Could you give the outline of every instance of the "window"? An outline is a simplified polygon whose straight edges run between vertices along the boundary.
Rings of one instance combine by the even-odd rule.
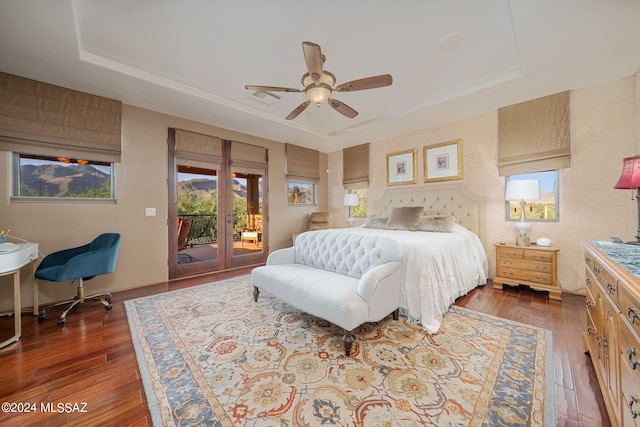
[[[551,222],[559,222],[559,196],[558,192],[559,182],[559,170],[552,170],[550,171],[510,175],[506,177],[506,181],[522,179],[534,179],[540,181],[540,200],[525,203],[526,217],[528,221]],[[520,202],[506,201],[506,219],[509,221],[515,221],[519,219],[520,215]]]
[[[359,198],[359,205],[357,206],[349,207],[349,217],[354,218],[367,218],[367,189],[353,189],[348,191],[349,193],[358,194]]]
[[[33,199],[74,199],[111,200],[115,199],[115,182],[114,163],[57,157],[53,157],[13,153],[13,197],[26,200]]]
[[[287,182],[288,196],[288,203],[290,204],[311,205],[315,204],[315,184],[308,183],[292,182]]]

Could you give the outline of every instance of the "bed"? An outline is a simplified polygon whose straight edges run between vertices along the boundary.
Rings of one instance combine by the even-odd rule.
[[[402,284],[400,306],[400,312],[413,322],[420,323],[427,332],[434,333],[438,331],[444,314],[457,298],[466,294],[478,286],[486,284],[488,276],[488,261],[482,242],[484,235],[484,207],[482,199],[469,193],[459,184],[433,184],[424,186],[413,187],[409,190],[393,188],[386,191],[381,198],[372,204],[369,211],[371,216],[388,217],[395,207],[422,206],[424,215],[453,215],[455,219],[452,232],[439,232],[388,230],[374,228],[356,227],[343,229],[345,233],[378,235],[387,236],[401,243],[403,248]]]

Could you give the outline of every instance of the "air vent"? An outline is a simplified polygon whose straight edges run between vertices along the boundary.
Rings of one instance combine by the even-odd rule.
[[[267,91],[260,90],[256,91],[249,95],[249,98],[260,102],[268,105],[272,105],[278,102],[281,98],[281,97],[272,93]]]

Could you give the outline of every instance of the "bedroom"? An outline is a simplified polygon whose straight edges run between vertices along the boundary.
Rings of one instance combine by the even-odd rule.
[[[317,190],[318,206],[289,208],[284,191],[272,191],[285,188],[284,144],[270,135],[245,132],[242,125],[225,127],[206,124],[202,113],[185,118],[124,102],[122,115],[123,165],[126,170],[126,181],[118,186],[118,203],[114,205],[77,207],[66,204],[48,205],[10,202],[9,186],[11,158],[7,152],[0,153],[0,159],[3,164],[0,193],[0,228],[12,228],[12,234],[40,243],[41,252],[48,253],[65,245],[81,244],[104,229],[119,230],[124,237],[117,271],[112,276],[98,278],[91,284],[93,289],[123,290],[164,282],[168,279],[167,254],[167,127],[177,127],[266,147],[269,151],[270,207],[271,216],[279,218],[270,222],[269,250],[289,245],[291,233],[304,229],[306,214],[316,210],[334,212],[336,226],[346,226],[346,212],[342,204],[342,153],[339,147],[323,146],[320,155],[320,171],[330,170],[328,174],[321,174]],[[613,234],[629,240],[636,232],[636,210],[629,191],[617,191],[612,188],[620,173],[622,158],[636,153],[640,126],[638,57],[625,74],[588,84],[565,84],[545,94],[571,89],[572,167],[560,171],[561,219],[559,223],[534,224],[533,237],[549,236],[561,249],[559,279],[564,291],[580,293],[583,280],[580,240],[588,238],[606,238]],[[514,239],[513,227],[504,220],[504,179],[498,176],[496,167],[497,111],[493,108],[436,124],[419,119],[399,135],[371,139],[371,154],[369,200],[377,200],[386,188],[385,162],[387,153],[422,147],[461,138],[464,144],[465,186],[471,193],[484,196],[486,204],[485,248],[490,259],[490,278],[495,274],[495,261],[492,249],[493,242]],[[65,62],[100,73],[96,66],[78,61],[74,38],[65,30],[56,42],[73,48],[66,50],[66,55],[52,61],[43,51],[50,47],[22,41],[33,50],[20,52],[3,33],[2,51],[16,54],[2,59],[1,71],[52,82],[46,67],[20,68],[24,56],[42,57],[56,67]],[[283,79],[283,84],[294,84],[304,68],[298,38],[277,43],[294,45],[291,66],[294,79]],[[59,300],[68,297],[68,291],[42,285],[42,302]],[[57,19],[69,28],[73,28],[71,6],[55,12]],[[29,10],[11,10],[10,3],[5,3],[2,15],[7,21],[13,13],[31,14]],[[327,47],[327,66],[346,62]],[[10,294],[3,289],[3,310],[10,309]],[[64,77],[54,83],[73,87],[73,77]],[[207,111],[209,107],[201,99],[194,101],[195,108]],[[460,108],[460,104],[444,102],[440,107],[444,110]],[[145,217],[146,207],[156,207],[157,217]],[[372,99],[385,96],[386,88],[371,92]],[[421,156],[418,156],[419,185],[423,186]],[[98,80],[96,90],[106,95],[110,92]],[[25,283],[23,300],[30,301],[30,290]],[[136,78],[124,77],[121,91],[127,90],[125,83]],[[265,76],[265,81],[247,81],[243,83],[271,83]],[[85,83],[74,88],[89,91]],[[490,96],[488,91],[478,93],[480,98]],[[637,45],[638,39],[629,38],[628,43]],[[7,31],[13,27],[8,23],[2,27]],[[43,26],[36,19],[32,26]],[[364,69],[364,76],[375,71]],[[529,95],[517,101],[535,98]],[[397,119],[400,125],[409,119]],[[380,72],[387,72],[383,63]]]

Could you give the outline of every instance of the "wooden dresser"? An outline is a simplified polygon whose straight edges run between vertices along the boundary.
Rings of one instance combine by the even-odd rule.
[[[586,327],[583,336],[587,350],[590,354],[604,399],[613,425],[623,427],[640,427],[640,246],[617,244],[604,241],[589,241],[583,243],[585,254],[586,307],[587,313]]]
[[[557,254],[560,248],[552,246],[547,247],[537,246],[517,246],[513,244],[504,244],[496,243],[496,276],[493,280],[493,288],[502,289],[503,285],[515,286],[526,285],[535,290],[549,291],[549,299],[561,300],[561,291],[557,279]]]

